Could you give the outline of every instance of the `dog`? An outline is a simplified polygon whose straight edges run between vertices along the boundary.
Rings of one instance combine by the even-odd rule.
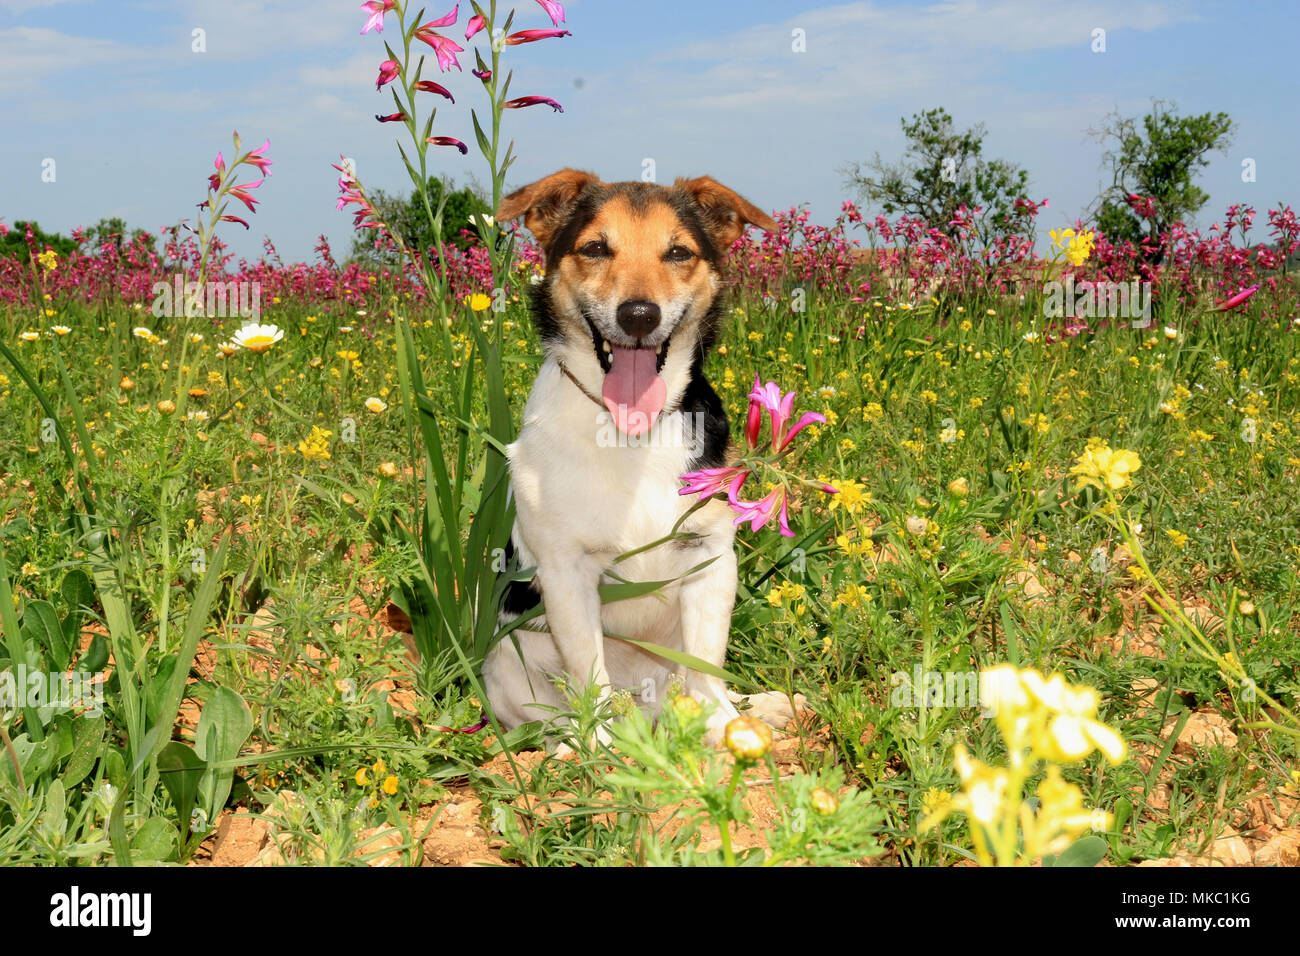
[[[765,212],[710,177],[679,179],[670,187],[644,182],[604,182],[592,173],[566,168],[505,196],[495,214],[498,222],[522,219],[545,252],[546,276],[532,291],[532,308],[545,356],[527,402],[518,439],[508,446],[511,492],[517,512],[509,549],[520,567],[537,569],[531,581],[512,581],[506,588],[500,619],[508,623],[544,600],[544,612],[497,643],[485,658],[482,675],[491,706],[504,728],[553,717],[567,705],[560,683],[579,690],[594,681],[603,697],[620,688],[656,716],[673,681],[699,702],[713,703],[707,738],[716,745],[743,698],[755,716],[781,727],[792,717],[790,698],[775,692],[740,698],[718,677],[686,668],[609,634],[672,648],[720,667],[724,663],[737,584],[733,513],[716,497],[682,521],[696,499],[679,495],[683,473],[728,464],[729,426],[722,402],[702,374],[705,357],[721,329],[722,258],[750,224],[771,232],[777,225]],[[657,593],[601,604],[601,584],[670,581]]]

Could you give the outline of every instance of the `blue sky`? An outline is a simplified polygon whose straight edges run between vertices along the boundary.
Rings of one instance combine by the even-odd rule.
[[[1267,206],[1300,200],[1300,135],[1294,96],[1294,45],[1300,14],[1296,3],[1111,0],[1049,4],[1040,0],[832,3],[575,0],[565,4],[573,36],[510,48],[505,55],[516,73],[511,93],[552,95],[566,107],[562,115],[539,106],[506,114],[519,156],[508,185],[519,186],[564,166],[592,169],[608,180],[640,178],[644,159],[654,159],[658,181],[709,173],[769,210],[807,203],[817,221],[829,221],[849,195],[839,171],[847,162],[902,153],[899,117],[943,105],[961,125],[986,124],[985,154],[1014,160],[1030,171],[1032,196],[1052,199],[1043,228],[1072,222],[1099,192],[1101,147],[1086,134],[1113,110],[1138,116],[1158,97],[1175,101],[1181,113],[1226,110],[1239,125],[1231,149],[1213,156],[1199,183],[1212,195],[1197,224],[1207,226],[1232,201]],[[350,247],[350,217],[334,210],[337,156],[352,156],[367,187],[410,189],[394,144],[396,127],[377,125],[372,116],[392,109],[391,97],[373,89],[384,46],[374,32],[360,37],[360,0],[286,2],[238,0],[0,0],[0,161],[0,219],[30,219],[61,233],[111,215],[152,230],[193,214],[217,149],[229,154],[232,129],[253,145],[270,138],[274,166],[249,234],[233,225],[223,234],[238,254],[255,257],[268,235],[286,260],[309,259],[317,234],[327,234],[338,254]],[[435,131],[473,143],[469,111],[483,96],[467,70],[442,77],[458,102],[440,107]],[[436,169],[462,183],[485,180],[481,158],[441,149]],[[517,0],[517,28],[551,26],[533,0]],[[206,30],[206,53],[191,52],[193,29]],[[1240,180],[1245,157],[1256,161],[1256,183]],[[1106,30],[1106,52],[1091,51],[1093,29]],[[56,182],[41,182],[42,161],[56,162]],[[806,52],[791,50],[794,30],[804,31]],[[440,3],[427,8],[430,19],[447,11]]]

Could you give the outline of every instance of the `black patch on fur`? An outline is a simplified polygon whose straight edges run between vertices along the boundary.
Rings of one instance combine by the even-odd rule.
[[[534,581],[511,581],[505,588],[502,603],[502,612],[511,617],[517,617],[537,606],[540,602],[540,595],[534,586]],[[505,554],[507,568],[514,570],[514,560],[515,552],[512,540],[507,539]]]
[[[702,415],[704,434],[694,438],[700,445],[700,453],[688,462],[687,471],[726,466],[726,452],[729,439],[729,422],[722,402],[705,377],[703,370],[704,359],[720,331],[722,309],[720,301],[716,299],[700,323],[699,336],[696,342],[689,381],[681,399],[680,409],[690,423],[697,421],[695,415]]]

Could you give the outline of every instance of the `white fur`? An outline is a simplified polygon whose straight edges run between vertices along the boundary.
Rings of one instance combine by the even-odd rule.
[[[487,692],[499,720],[507,727],[549,717],[566,703],[553,681],[564,674],[579,687],[591,678],[604,689],[629,689],[634,699],[656,714],[677,666],[625,642],[603,636],[607,632],[680,650],[720,667],[724,663],[736,586],[733,515],[722,500],[714,499],[678,528],[700,536],[687,545],[671,541],[614,565],[615,557],[665,537],[697,498],[677,494],[695,451],[682,432],[682,413],[662,414],[648,434],[631,439],[615,430],[608,415],[561,373],[556,354],[591,394],[599,396],[602,374],[589,343],[585,355],[576,347],[557,347],[544,363],[529,397],[520,436],[508,449],[517,518],[513,538],[521,567],[536,566],[547,613],[514,632],[519,644],[506,637],[488,655],[483,671]],[[682,675],[687,693],[716,705],[709,732],[716,741],[723,725],[737,714],[723,680],[686,669]],[[673,580],[712,557],[713,563],[652,595],[601,605],[597,591],[608,570],[629,581]],[[662,373],[669,390],[666,411],[674,408],[689,378],[690,349],[670,347]]]

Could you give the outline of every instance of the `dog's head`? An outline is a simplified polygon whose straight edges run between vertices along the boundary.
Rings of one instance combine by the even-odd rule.
[[[770,231],[777,227],[769,216],[730,189],[707,177],[678,180],[670,187],[640,182],[605,183],[592,173],[565,169],[505,196],[495,216],[500,222],[521,217],[546,252],[547,275],[534,306],[545,345],[580,381],[596,387],[620,430],[633,436],[650,429],[664,406],[680,397],[717,331],[721,260],[748,223]]]

